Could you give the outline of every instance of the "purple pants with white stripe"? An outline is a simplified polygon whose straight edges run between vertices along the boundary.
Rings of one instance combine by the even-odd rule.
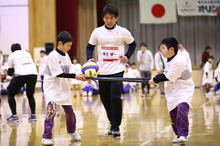
[[[188,136],[188,132],[189,124],[188,120],[189,106],[188,104],[184,102],[185,103],[180,103],[176,108],[171,111],[170,112],[170,120],[173,130],[178,137],[181,136]]]
[[[52,139],[52,131],[54,124],[54,119],[56,112],[56,103],[54,102],[49,102],[47,106],[47,113],[46,118],[44,124],[44,129],[43,138],[50,139]],[[71,105],[62,105],[63,108],[65,113],[66,123],[67,132],[70,133],[74,133],[76,128],[76,121],[75,112],[74,114],[73,109]]]

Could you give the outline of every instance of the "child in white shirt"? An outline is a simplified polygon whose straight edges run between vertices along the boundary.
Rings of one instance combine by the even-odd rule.
[[[208,59],[209,60],[205,63],[204,68],[203,76],[202,85],[205,86],[206,93],[206,97],[210,97],[211,95],[210,88],[212,84],[213,86],[213,77],[212,62],[214,61],[214,57],[213,56],[209,56]]]
[[[52,131],[54,124],[54,117],[56,114],[57,109],[56,105],[62,105],[63,108],[65,113],[67,132],[70,133],[75,141],[79,141],[81,140],[81,136],[76,132],[76,119],[75,114],[72,107],[71,98],[71,90],[70,92],[69,82],[68,78],[73,78],[84,81],[86,79],[80,74],[74,74],[70,73],[70,69],[72,64],[68,54],[67,52],[70,50],[73,41],[72,37],[68,32],[64,31],[64,32],[59,33],[57,37],[57,41],[58,47],[49,54],[47,62],[47,65],[45,69],[44,88],[45,97],[47,109],[47,113],[44,124],[44,130],[42,142],[43,145],[51,145],[54,143],[51,141],[52,137]]]
[[[167,103],[168,109],[170,113],[170,120],[173,130],[177,136],[177,138],[173,140],[173,143],[183,143],[188,141],[187,139],[189,128],[189,122],[188,118],[189,108],[192,107],[191,104],[192,99],[194,91],[194,84],[192,79],[191,74],[186,64],[182,59],[180,55],[177,54],[178,50],[178,43],[176,39],[172,37],[168,37],[168,38],[163,39],[161,43],[162,45],[162,52],[165,58],[167,58],[167,62],[165,66],[165,73],[156,76],[149,81],[149,84],[153,84],[154,85],[157,83],[166,81],[165,84],[165,96],[167,100]]]

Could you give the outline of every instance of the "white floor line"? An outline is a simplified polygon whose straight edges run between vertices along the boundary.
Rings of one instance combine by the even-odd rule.
[[[206,102],[199,107],[201,108],[209,103],[214,100],[214,96],[213,98],[209,99],[210,100]]]
[[[140,146],[144,146],[149,143],[158,136],[162,134],[171,129],[171,126],[170,126],[168,127],[167,127],[163,130],[160,132],[155,135],[157,136],[155,136],[151,139],[147,141],[143,142],[145,143],[140,144]]]
[[[158,136],[162,134],[171,129],[171,126],[170,126],[168,127],[167,127],[163,130],[160,132],[155,135],[157,136],[155,136],[149,140],[145,141],[144,143],[140,144],[140,146],[144,146],[151,142],[153,141],[151,140],[153,140]],[[213,101],[214,98],[211,99],[200,106],[199,108],[201,108],[206,105],[212,101]]]

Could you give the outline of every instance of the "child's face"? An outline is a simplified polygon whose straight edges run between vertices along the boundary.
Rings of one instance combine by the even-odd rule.
[[[45,54],[44,53],[40,53],[40,57],[44,57]]]
[[[208,61],[211,63],[213,63],[213,59],[212,58],[208,58]]]
[[[73,42],[68,42],[63,45],[63,44],[60,40],[58,43],[58,49],[64,53],[66,53],[71,49],[72,43]]]
[[[4,75],[7,75],[7,71],[5,69],[4,71]]]
[[[178,48],[180,49],[178,50],[183,50],[184,48],[185,47],[181,44],[179,44]]]
[[[139,48],[143,51],[146,51],[147,49],[147,47],[146,46],[142,46]]]
[[[169,50],[166,45],[162,44],[161,47],[162,53],[165,58],[169,58],[173,56],[175,54],[174,49],[172,46]]]
[[[73,60],[73,64],[77,64],[78,61],[75,59]]]
[[[103,18],[103,20],[105,24],[108,28],[111,28],[116,24],[118,17],[116,19],[115,15],[107,13],[106,13]]]
[[[132,65],[131,67],[132,69],[136,69],[136,65]]]

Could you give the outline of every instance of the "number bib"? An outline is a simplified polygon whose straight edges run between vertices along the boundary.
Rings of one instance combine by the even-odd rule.
[[[101,53],[103,60],[103,61],[108,62],[110,62],[117,61],[119,57],[119,54],[118,47],[103,47],[102,45],[101,49]]]

